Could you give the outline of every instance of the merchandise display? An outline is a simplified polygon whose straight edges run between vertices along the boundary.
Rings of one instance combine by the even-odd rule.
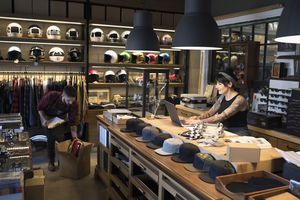
[[[29,54],[30,61],[31,60],[36,62],[41,61],[45,59],[45,53],[44,49],[38,46],[35,46],[31,48]]]
[[[107,63],[116,63],[118,60],[118,55],[115,51],[111,50],[107,50],[104,54],[104,62]]]
[[[118,42],[120,40],[120,36],[118,32],[114,30],[111,30],[107,35],[107,41],[112,42]]]
[[[123,32],[122,31],[121,38],[122,42],[125,43],[126,43],[128,37],[130,33],[131,32],[127,30]]]
[[[130,135],[134,137],[140,137],[142,136],[142,132],[145,127],[150,126],[150,124],[142,122],[141,122],[137,124],[136,130],[135,132],[131,132]]]
[[[75,40],[79,38],[79,32],[74,28],[69,28],[66,32],[66,39]]]
[[[64,61],[64,57],[65,55],[63,49],[62,49],[59,47],[54,47],[50,49],[49,54],[49,59],[54,62],[60,62]]]
[[[14,37],[21,38],[23,34],[23,30],[21,25],[17,23],[11,23],[7,26],[6,33],[7,31],[7,36],[10,37]]]
[[[104,75],[104,79],[106,83],[115,83],[116,81],[116,76],[114,71],[110,70],[109,70],[105,72]]]
[[[211,154],[205,153],[198,153],[196,154],[195,155],[194,160],[192,164],[185,164],[184,166],[186,170],[193,172],[208,172],[209,169],[215,159]]]
[[[18,61],[23,60],[21,50],[20,48],[16,46],[13,46],[9,48],[8,51],[8,55],[7,59],[9,60]]]
[[[41,28],[37,25],[32,25],[28,27],[28,37],[33,38],[42,38],[43,36],[43,32]]]
[[[99,75],[97,70],[93,69],[89,69],[88,74],[88,81],[89,83],[98,82],[99,80]]]
[[[157,64],[169,64],[170,60],[170,56],[169,53],[162,53],[158,55],[157,58]]]
[[[155,137],[159,135],[160,134],[160,130],[157,128],[152,126],[149,126],[145,127],[142,131],[142,135],[141,137],[137,137],[135,138],[138,142],[142,142],[147,143],[153,141]]]
[[[157,60],[157,55],[155,54],[149,53],[151,54],[147,54],[145,57],[145,63],[150,64],[156,64]]]
[[[172,39],[171,35],[167,34],[164,34],[161,38],[160,40],[163,45],[172,45]]]
[[[71,48],[68,52],[68,60],[72,62],[77,62],[81,60],[81,53],[79,49],[77,48]]]
[[[120,70],[116,72],[116,75],[118,82],[123,83],[127,81],[127,72],[124,70]]]
[[[105,37],[104,35],[104,31],[103,33],[102,29],[98,28],[94,28],[94,30],[93,28],[90,34],[90,40],[93,42],[103,42]]]
[[[195,145],[190,143],[183,143],[179,148],[179,153],[178,155],[174,155],[170,158],[174,161],[180,163],[193,163],[194,158],[195,154],[200,153],[200,152],[199,148]]]
[[[158,149],[162,147],[165,140],[173,137],[169,134],[165,133],[161,133],[161,134],[155,136],[151,142],[147,144],[147,147],[153,149]]]
[[[121,52],[118,56],[118,62],[125,63],[130,63],[131,59],[131,55],[126,51]]]
[[[131,62],[133,63],[140,64],[144,63],[145,59],[145,57],[143,53],[141,52],[133,52],[131,56]]]
[[[47,33],[46,34],[48,39],[54,39],[58,40],[61,39],[61,31],[59,27],[57,26],[52,25],[51,27],[50,25],[47,29]]]
[[[164,140],[163,145],[162,147],[155,150],[156,153],[160,155],[167,156],[174,155],[172,154],[177,154],[179,153],[179,149],[183,142],[181,139],[175,138],[171,138]]]

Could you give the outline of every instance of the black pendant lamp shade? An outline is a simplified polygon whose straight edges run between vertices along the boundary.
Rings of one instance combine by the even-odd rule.
[[[126,46],[126,50],[130,52],[144,52],[155,53],[159,53],[160,50],[158,38],[152,27],[152,15],[150,12],[144,11],[136,11],[135,15],[134,16],[134,26],[127,39]]]
[[[299,44],[300,42],[300,21],[299,23],[300,17],[300,0],[287,0],[286,3],[285,8],[284,8],[280,18],[277,32],[275,41],[285,43],[295,43]]]
[[[216,22],[212,16],[210,11],[211,7],[211,3],[210,0],[185,0],[185,13],[179,22],[176,28],[173,43],[173,48],[191,50],[214,50],[221,49],[220,46],[221,36],[220,31]]]

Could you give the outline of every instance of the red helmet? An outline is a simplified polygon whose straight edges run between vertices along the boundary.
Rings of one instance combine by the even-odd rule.
[[[95,69],[89,69],[88,74],[89,74],[88,77],[88,81],[89,83],[98,82],[99,80],[99,75],[97,70]]]
[[[149,64],[156,64],[156,61],[157,55],[150,53],[146,55],[145,58],[145,62]]]
[[[98,71],[95,69],[89,69],[88,72],[89,75],[94,74],[98,74]]]

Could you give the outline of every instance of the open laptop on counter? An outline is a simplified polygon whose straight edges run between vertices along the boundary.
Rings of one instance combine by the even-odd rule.
[[[185,127],[190,127],[194,125],[189,125],[184,123],[184,120],[181,120],[178,115],[177,112],[175,105],[165,100],[164,103],[166,107],[170,117],[173,123],[177,124],[178,126]]]

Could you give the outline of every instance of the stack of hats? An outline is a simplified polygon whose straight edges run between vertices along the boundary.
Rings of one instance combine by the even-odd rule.
[[[155,137],[156,136],[160,134],[160,130],[157,128],[152,126],[148,126],[144,128],[143,128],[142,132],[142,136],[136,138],[137,141],[142,142],[146,142],[144,143],[151,142]]]
[[[176,162],[183,163],[193,163],[194,158],[195,154],[199,153],[200,152],[199,148],[195,145],[190,143],[183,143],[179,148],[179,154],[175,155],[172,156],[171,159]]]
[[[215,159],[214,158],[211,154],[205,153],[196,153],[194,157],[193,163],[187,164],[184,165],[185,169],[192,172],[208,172],[210,167]]]
[[[134,119],[128,119],[126,122],[126,127],[124,128],[119,129],[123,132],[129,132],[127,133],[132,132],[136,132],[137,126],[140,122],[144,122],[143,121],[137,118],[132,118]]]
[[[157,149],[162,147],[165,140],[172,138],[173,137],[169,134],[163,133],[160,134],[155,136],[151,142],[147,144],[147,148],[148,147],[152,149]]]

